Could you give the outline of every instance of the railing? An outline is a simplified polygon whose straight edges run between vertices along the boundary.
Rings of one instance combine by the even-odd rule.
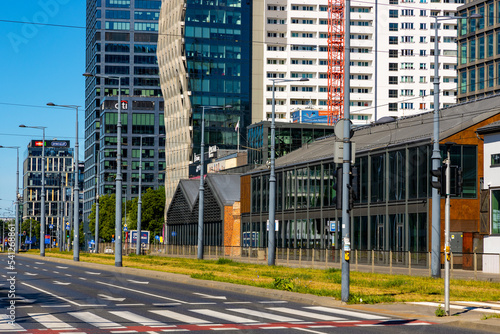
[[[401,274],[421,276],[431,276],[431,252],[423,252],[366,250],[352,250],[349,268],[354,271],[393,274]],[[451,253],[450,269],[451,278],[464,279],[479,279],[500,281],[500,253]],[[341,269],[341,250],[276,248],[276,265],[295,267],[330,268]],[[214,260],[225,258],[240,262],[246,262],[267,265],[267,248],[216,246],[204,246],[204,259]],[[142,250],[143,255],[197,258],[197,245],[178,245],[148,244]],[[100,243],[99,253],[114,254],[114,243]],[[136,245],[125,243],[121,254],[127,255],[136,253]],[[444,264],[444,254],[441,253],[442,268]]]

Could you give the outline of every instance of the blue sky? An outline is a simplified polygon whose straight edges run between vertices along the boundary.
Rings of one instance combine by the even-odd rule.
[[[59,104],[78,105],[82,106],[79,112],[79,130],[80,160],[83,160],[84,142],[84,79],[82,75],[85,71],[85,29],[72,27],[85,27],[85,0],[20,0],[16,1],[2,1],[0,19],[0,45],[2,45],[0,55],[1,73],[0,82],[0,146],[20,146],[20,184],[22,188],[22,165],[28,144],[31,139],[42,139],[42,130],[18,128],[20,124],[39,126],[46,126],[46,139],[70,140],[73,147],[75,140],[75,109],[61,109],[45,107],[48,102]],[[16,186],[16,149],[0,149],[0,217],[7,215],[6,209],[13,209]],[[47,25],[36,25],[5,21],[35,22]],[[60,25],[67,27],[51,26]]]

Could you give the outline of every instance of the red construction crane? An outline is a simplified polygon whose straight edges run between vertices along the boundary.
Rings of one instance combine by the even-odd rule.
[[[345,45],[344,40],[344,0],[329,0],[328,13],[329,13],[328,24],[328,125],[334,125],[338,120],[343,118],[344,88],[344,49]]]

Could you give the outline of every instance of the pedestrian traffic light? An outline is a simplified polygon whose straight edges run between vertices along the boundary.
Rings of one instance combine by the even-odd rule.
[[[358,168],[354,166],[351,168],[351,172],[349,175],[350,179],[349,188],[349,210],[353,209],[354,200],[355,201],[359,199],[359,177]]]
[[[445,174],[446,170],[446,166],[444,163],[442,166],[437,169],[433,170],[431,170],[431,175],[435,177],[437,177],[437,181],[431,181],[431,186],[434,188],[438,189],[438,191],[441,195],[445,195],[446,193],[446,178]]]
[[[335,178],[335,182],[333,186],[336,192],[336,196],[333,198],[333,202],[336,203],[336,209],[341,211],[342,207],[342,192],[343,184],[342,180],[343,176],[343,168],[339,166],[336,170]]]

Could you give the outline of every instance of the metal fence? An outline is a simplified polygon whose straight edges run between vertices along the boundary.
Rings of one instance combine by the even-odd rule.
[[[431,252],[402,252],[371,250],[352,250],[351,255],[350,266],[351,270],[365,272],[427,276],[431,277]],[[500,253],[451,253],[451,278],[500,281]],[[276,248],[276,265],[292,267],[327,268],[341,268],[341,250]],[[204,246],[204,259],[216,260],[220,258],[225,258],[240,262],[246,262],[267,265],[267,248],[208,246]],[[197,258],[197,245],[178,245],[148,244],[142,250],[143,255]],[[114,243],[100,243],[99,253],[114,254]],[[124,243],[122,253],[123,255],[136,254],[136,245]],[[442,263],[444,264],[444,256],[441,252]]]

